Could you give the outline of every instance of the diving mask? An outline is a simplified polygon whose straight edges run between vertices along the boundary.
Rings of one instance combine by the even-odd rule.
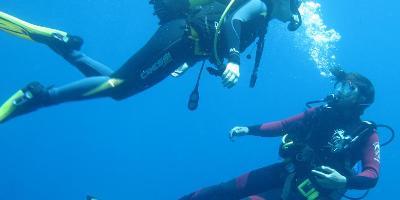
[[[334,94],[337,95],[342,98],[352,98],[358,96],[359,92],[358,88],[349,81],[343,81],[335,84],[334,90]]]

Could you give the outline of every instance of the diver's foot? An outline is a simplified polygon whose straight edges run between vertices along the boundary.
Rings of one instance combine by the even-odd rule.
[[[49,94],[48,89],[41,84],[37,82],[32,82],[22,89],[17,92],[6,101],[0,108],[0,123],[3,123],[15,117],[34,111],[39,108],[45,105],[49,100]]]
[[[80,50],[82,45],[83,45],[83,40],[81,37],[67,34],[66,36],[65,36],[54,34],[52,38],[45,42],[42,42],[47,45],[53,50],[57,53],[63,55],[74,50]]]

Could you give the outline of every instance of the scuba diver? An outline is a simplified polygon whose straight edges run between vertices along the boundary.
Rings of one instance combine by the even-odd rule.
[[[118,69],[114,71],[108,67],[80,52],[84,40],[80,37],[58,30],[32,24],[0,11],[0,29],[17,36],[47,45],[54,51],[78,69],[85,77],[84,79],[61,86],[46,87],[38,82],[33,82],[19,90],[0,106],[0,123],[4,122],[18,116],[32,112],[40,108],[67,102],[106,97],[110,97],[116,100],[121,100],[139,93],[157,84],[169,75],[178,76],[190,67],[201,61],[209,60],[217,68],[207,68],[211,74],[221,77],[223,85],[229,89],[237,83],[240,76],[239,68],[240,64],[240,53],[258,38],[257,58],[252,80],[254,86],[264,43],[268,22],[273,19],[277,19],[283,22],[289,22],[288,29],[294,32],[301,24],[301,17],[298,10],[300,3],[296,0],[151,0],[156,14],[160,20],[160,26],[151,39]],[[193,92],[194,104],[189,105],[189,109],[194,110],[197,106],[198,98]]]
[[[374,87],[368,79],[357,73],[346,73],[341,70],[334,69],[333,71],[336,76],[335,92],[323,100],[307,103],[310,108],[304,112],[284,120],[266,123],[254,126],[236,126],[230,132],[230,139],[248,135],[266,137],[274,137],[283,136],[279,153],[284,161],[252,171],[227,182],[205,188],[185,196],[180,200],[224,200],[247,199],[252,200],[275,199],[292,200],[341,199],[349,189],[356,189],[361,190],[373,188],[377,184],[380,168],[380,147],[386,145],[394,139],[394,130],[384,125],[377,125],[371,122],[361,120],[360,116],[374,101]],[[389,141],[380,145],[378,137],[377,128],[382,126],[389,128],[393,134]],[[361,161],[362,170],[358,173],[352,168]],[[312,103],[321,103],[325,102],[323,106],[313,107],[309,106]]]

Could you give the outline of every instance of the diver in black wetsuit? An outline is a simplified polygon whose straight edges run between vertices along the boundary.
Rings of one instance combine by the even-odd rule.
[[[104,97],[111,97],[116,100],[121,100],[143,91],[164,79],[180,66],[191,66],[202,60],[209,60],[217,65],[224,87],[232,88],[238,81],[239,77],[240,53],[252,43],[266,27],[266,23],[271,19],[278,19],[284,22],[293,21],[293,0],[241,0],[233,1],[221,0],[217,1],[207,0],[191,0],[185,1],[189,12],[166,19],[162,18],[162,10],[158,9],[161,2],[165,4],[169,0],[154,0],[157,15],[161,18],[160,26],[151,39],[118,69],[114,71],[108,67],[90,58],[79,51],[84,41],[80,38],[58,30],[33,25],[5,13],[0,12],[0,29],[18,36],[45,44],[76,67],[87,78],[59,87],[46,87],[37,82],[30,83],[7,100],[0,108],[0,123],[4,122],[17,116],[31,112],[39,108],[62,103]],[[227,59],[227,65],[223,64],[223,59]],[[231,8],[227,9],[231,3]],[[296,4],[296,9],[300,5]]]

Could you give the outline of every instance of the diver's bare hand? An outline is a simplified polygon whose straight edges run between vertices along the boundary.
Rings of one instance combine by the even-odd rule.
[[[224,87],[231,88],[238,82],[240,75],[239,69],[239,65],[234,63],[231,63],[231,62],[227,64],[226,68],[221,77],[222,78],[222,82],[224,86]]]
[[[316,169],[312,170],[312,174],[315,175],[317,182],[323,187],[327,189],[342,189],[346,187],[347,182],[347,178],[334,169],[326,166],[322,166],[318,169]]]
[[[237,127],[232,128],[229,133],[229,137],[231,141],[235,141],[234,140],[235,137],[239,137],[247,135],[249,132],[249,128],[247,127],[235,126]]]

